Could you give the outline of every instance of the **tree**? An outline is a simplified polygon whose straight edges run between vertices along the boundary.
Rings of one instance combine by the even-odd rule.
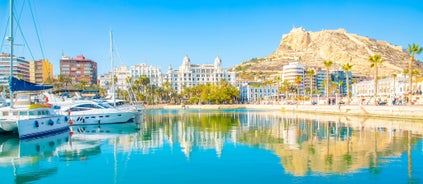
[[[58,79],[59,83],[64,84],[66,89],[68,89],[68,85],[72,85],[72,81],[68,75],[59,74],[58,77]]]
[[[300,90],[301,90],[300,86],[303,81],[303,78],[301,76],[297,76],[295,79],[295,83],[297,84],[297,92],[299,98],[300,96]]]
[[[89,82],[85,79],[81,79],[78,83],[77,87],[79,88],[77,89],[83,90],[87,89],[89,85]]]
[[[349,78],[349,73],[351,70],[353,66],[353,65],[348,62],[349,63],[347,63],[343,65],[342,64],[342,69],[345,71],[346,75],[346,79],[347,95],[347,104],[350,104],[350,90],[349,83],[350,85]]]
[[[417,76],[421,73],[417,70],[413,70],[412,75],[416,77],[415,84],[415,91],[417,91]]]
[[[376,98],[377,98],[378,86],[378,74],[379,64],[380,66],[383,62],[383,60],[381,56],[382,55],[375,54],[377,55],[369,56],[369,62],[371,63],[370,67],[373,68],[374,68],[374,94],[375,104],[377,103]]]
[[[313,76],[315,75],[315,71],[314,69],[311,69],[307,70],[306,74],[309,78],[310,76],[310,100],[312,99],[313,93]]]
[[[326,84],[325,88],[326,86],[325,92],[326,90],[326,96],[328,100],[329,98],[329,91],[328,93],[329,88],[328,90],[329,84],[329,70],[331,66],[332,68],[333,62],[334,61],[329,60],[325,60],[324,63],[324,65],[326,69]]]
[[[415,54],[420,54],[423,50],[422,46],[421,48],[418,44],[412,43],[414,44],[408,44],[408,46],[407,51],[408,51],[410,56],[409,67],[408,72],[409,70],[409,89],[408,93],[411,94],[412,94],[412,70],[412,65],[415,59],[415,57],[414,59]],[[410,98],[409,103],[411,106],[411,100]]]
[[[279,88],[279,90],[281,93],[285,93],[285,98],[286,98],[288,97],[289,87],[290,86],[289,81],[285,80],[284,80],[282,84]]]

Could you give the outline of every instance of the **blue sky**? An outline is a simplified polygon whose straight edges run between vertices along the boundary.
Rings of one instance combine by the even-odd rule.
[[[302,27],[310,31],[345,28],[347,32],[370,37],[405,47],[412,42],[423,45],[423,2],[419,0],[352,0],[346,1],[322,0],[134,0],[16,0],[16,11],[24,10],[20,23],[29,46],[34,54],[35,59],[42,58],[31,17],[28,10],[28,1],[32,5],[45,55],[54,65],[54,73],[59,75],[59,61],[62,54],[72,57],[82,54],[98,63],[99,75],[110,70],[109,31],[113,30],[114,42],[116,49],[115,66],[132,65],[143,63],[160,67],[164,73],[171,64],[175,70],[181,64],[184,56],[189,55],[193,64],[213,63],[215,56],[220,56],[225,68],[255,57],[264,57],[272,53],[277,47],[283,34],[288,34],[293,27]],[[9,8],[9,0],[0,0],[0,35],[3,36],[6,30]],[[15,54],[31,58],[28,49],[22,46],[17,46]],[[20,34],[16,34],[16,43],[24,44]],[[3,44],[2,51],[8,53],[8,47]],[[417,57],[422,60],[423,54]]]

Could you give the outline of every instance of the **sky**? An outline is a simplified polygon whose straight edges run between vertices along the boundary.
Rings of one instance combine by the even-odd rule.
[[[15,13],[19,20],[19,28],[15,32],[15,55],[37,59],[48,58],[53,65],[55,75],[59,74],[59,62],[62,55],[73,57],[82,55],[97,62],[99,76],[111,70],[110,41],[110,31],[113,31],[114,59],[114,67],[135,65],[143,63],[159,67],[165,72],[170,64],[175,70],[180,66],[185,55],[189,56],[192,64],[212,64],[217,55],[221,58],[223,67],[228,68],[252,58],[265,57],[277,49],[283,34],[289,33],[294,27],[302,27],[308,31],[317,31],[342,28],[351,33],[386,41],[394,45],[400,45],[405,49],[411,43],[423,44],[423,0],[348,0],[344,1],[330,0],[15,0]],[[0,37],[8,36],[9,0],[0,0]],[[1,52],[10,52],[7,41],[1,41]],[[416,57],[423,61],[423,53]]]

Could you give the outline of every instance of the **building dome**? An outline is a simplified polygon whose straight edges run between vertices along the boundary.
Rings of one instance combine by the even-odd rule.
[[[221,60],[219,56],[218,55],[215,59],[214,63],[214,67],[218,69],[222,68]]]
[[[187,54],[183,59],[183,61],[182,65],[187,66],[188,66],[192,63],[190,63],[190,59]]]

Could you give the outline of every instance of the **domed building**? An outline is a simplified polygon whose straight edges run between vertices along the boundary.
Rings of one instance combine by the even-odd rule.
[[[169,81],[177,92],[180,93],[182,92],[182,86],[190,87],[199,85],[200,84],[205,84],[210,83],[217,84],[220,80],[225,79],[233,85],[235,85],[236,77],[236,72],[229,72],[223,69],[222,64],[220,57],[216,57],[213,64],[192,64],[188,55],[183,58],[182,64],[179,68],[179,70],[172,70],[172,66],[169,66],[169,70],[166,77],[165,76],[165,81]]]

